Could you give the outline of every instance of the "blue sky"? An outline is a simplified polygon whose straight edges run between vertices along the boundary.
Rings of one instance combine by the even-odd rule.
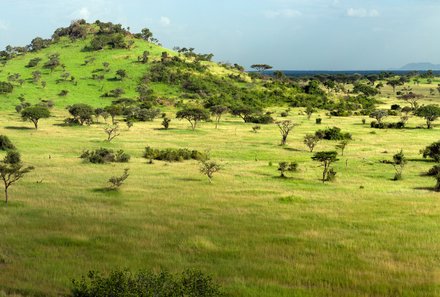
[[[430,62],[440,64],[440,39],[437,34],[440,23],[440,0],[164,0],[68,0],[0,0],[0,48],[10,45],[26,45],[34,36],[49,37],[56,28],[68,25],[72,19],[83,18],[92,22],[97,19],[121,23],[135,33],[145,27],[149,27],[165,47],[183,46],[196,48],[198,52],[213,53],[217,61],[237,63],[247,67],[255,63],[267,63],[278,69],[291,69],[314,70],[385,69],[402,66],[411,62]]]

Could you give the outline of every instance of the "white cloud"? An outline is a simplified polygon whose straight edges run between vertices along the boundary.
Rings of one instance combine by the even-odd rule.
[[[160,19],[160,24],[165,27],[170,25],[171,24],[171,20],[167,17],[163,16]]]
[[[292,9],[283,9],[281,10],[269,10],[264,12],[264,15],[268,18],[275,18],[282,17],[289,18],[298,17],[302,15],[302,14],[300,11]]]
[[[357,8],[359,9],[353,8],[348,8],[346,14],[349,17],[356,17],[360,18],[371,17],[378,17],[379,15],[379,11],[375,9],[372,9],[368,10],[364,8]]]

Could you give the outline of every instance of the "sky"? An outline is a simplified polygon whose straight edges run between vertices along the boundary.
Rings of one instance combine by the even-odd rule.
[[[194,47],[199,53],[213,53],[216,61],[237,63],[249,69],[251,64],[264,63],[281,70],[377,70],[397,68],[411,62],[429,62],[440,65],[440,39],[437,34],[440,23],[440,0],[153,0],[0,0],[0,50],[7,45],[27,45],[36,35],[48,39],[56,28],[68,26],[72,20],[82,18],[90,22],[97,20],[120,23],[132,32],[139,32],[143,28],[149,28],[165,47]]]

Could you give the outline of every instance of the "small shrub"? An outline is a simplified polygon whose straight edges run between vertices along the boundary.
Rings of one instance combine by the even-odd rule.
[[[165,118],[164,116],[161,124],[165,130],[168,130],[169,129],[169,125],[171,121],[171,119],[169,119],[169,118],[165,116]]]
[[[341,140],[352,139],[352,135],[349,133],[345,133],[341,132],[341,129],[337,127],[332,127],[334,128],[328,128],[323,130],[319,130],[315,132],[315,135],[321,139],[330,140]]]
[[[280,171],[280,177],[284,178],[286,177],[285,174],[287,172],[296,172],[298,169],[298,163],[296,162],[280,162],[279,164],[278,171]]]
[[[67,90],[61,90],[59,94],[57,95],[62,97],[67,96],[67,94],[70,92]]]
[[[0,135],[0,150],[6,151],[9,150],[14,150],[15,148],[15,147],[7,136],[3,135]]]
[[[90,163],[99,164],[103,164],[113,162],[119,162],[124,163],[129,161],[130,159],[130,155],[129,155],[122,150],[117,151],[115,155],[113,150],[108,149],[104,148],[100,148],[94,151],[88,151],[90,150],[85,151],[81,154],[80,158],[84,159],[90,162]]]
[[[210,183],[212,182],[213,174],[221,170],[221,166],[214,161],[205,160],[201,160],[200,163],[200,172],[208,177]]]
[[[252,132],[257,133],[261,128],[261,126],[260,125],[256,125],[252,127]]]
[[[316,118],[315,121],[316,124],[321,124],[322,122],[322,118]]]
[[[119,188],[125,181],[128,178],[129,174],[128,175],[129,168],[125,168],[124,171],[124,173],[120,176],[112,176],[108,181],[110,184],[110,188],[115,190]]]
[[[143,157],[150,160],[150,164],[154,160],[164,161],[171,162],[178,162],[186,160],[192,160],[190,159],[202,161],[207,159],[207,155],[196,150],[182,149],[170,149],[172,148],[164,149],[154,149],[148,146],[145,149]]]

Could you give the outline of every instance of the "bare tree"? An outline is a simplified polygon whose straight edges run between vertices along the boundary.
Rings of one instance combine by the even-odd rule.
[[[285,145],[286,144],[287,138],[291,130],[294,128],[295,124],[290,120],[283,120],[285,121],[280,121],[276,122],[282,136],[281,145]]]
[[[112,126],[109,125],[108,127],[104,128],[104,130],[107,135],[107,141],[109,142],[115,138],[116,137],[120,135],[119,130],[119,126],[116,122],[116,124]]]

